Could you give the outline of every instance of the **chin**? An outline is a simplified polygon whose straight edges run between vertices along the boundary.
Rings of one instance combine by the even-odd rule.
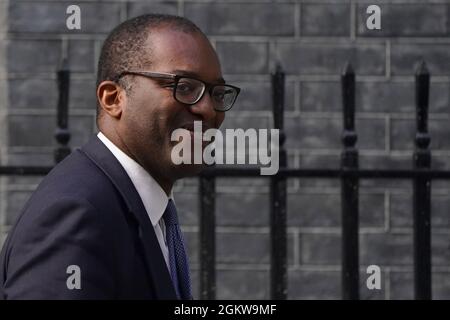
[[[174,165],[174,170],[176,173],[177,179],[185,178],[186,177],[190,177],[198,175],[201,171],[205,169],[207,166],[206,164],[181,164],[179,165]]]

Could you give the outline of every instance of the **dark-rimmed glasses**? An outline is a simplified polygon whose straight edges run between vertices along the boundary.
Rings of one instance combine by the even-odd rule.
[[[116,78],[117,80],[126,75],[135,75],[142,76],[153,79],[171,79],[175,82],[169,86],[173,88],[173,96],[175,100],[183,104],[192,105],[201,100],[207,90],[211,97],[215,110],[223,112],[231,109],[240,91],[240,88],[231,85],[219,83],[207,83],[201,80],[187,76],[168,73],[161,73],[145,71],[124,71]]]

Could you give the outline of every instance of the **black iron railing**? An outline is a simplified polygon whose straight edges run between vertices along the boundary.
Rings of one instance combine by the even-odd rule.
[[[54,135],[58,145],[54,152],[54,161],[57,163],[64,159],[71,151],[68,145],[71,135],[68,126],[69,117],[68,116],[69,93],[70,85],[70,71],[68,65],[67,59],[63,58],[61,65],[57,73],[58,98],[57,111],[57,123],[55,133]],[[54,167],[50,166],[13,166],[0,166],[0,175],[45,175]]]
[[[414,191],[413,199],[414,241],[414,283],[416,299],[431,299],[431,228],[430,218],[431,180],[450,179],[450,171],[431,170],[430,138],[427,125],[429,88],[430,76],[423,62],[416,73],[416,107],[417,129],[413,165],[411,169],[394,170],[388,169],[358,169],[357,135],[355,128],[355,75],[349,63],[345,68],[341,78],[343,103],[343,124],[341,165],[339,169],[299,169],[287,168],[286,150],[284,146],[285,138],[283,122],[284,116],[284,91],[285,77],[280,65],[272,76],[274,128],[279,129],[279,172],[272,176],[260,176],[260,168],[214,166],[207,168],[199,175],[200,227],[200,298],[205,299],[216,299],[215,247],[215,178],[220,177],[268,177],[270,183],[271,247],[271,299],[287,299],[287,178],[332,178],[341,180],[342,248],[342,298],[347,299],[359,299],[359,242],[358,238],[359,228],[359,191],[358,187],[360,179],[407,179],[413,181]],[[54,134],[59,146],[55,149],[55,162],[59,162],[71,152],[68,146],[70,135],[68,127],[68,105],[70,73],[65,62],[58,73],[59,100],[57,110],[57,128]],[[52,167],[26,166],[0,166],[0,175],[46,175]]]
[[[450,171],[431,169],[430,137],[427,128],[430,75],[423,61],[416,74],[416,92],[417,128],[413,166],[411,169],[396,170],[386,169],[359,169],[357,144],[357,134],[355,130],[355,75],[351,65],[347,64],[341,77],[343,105],[343,124],[341,164],[339,169],[291,169],[286,167],[286,152],[284,148],[283,118],[284,104],[284,74],[279,66],[272,78],[273,94],[274,98],[273,107],[275,128],[280,129],[280,168],[277,174],[270,177],[271,235],[271,299],[286,299],[287,293],[286,239],[287,235],[286,224],[286,178],[328,178],[341,179],[342,246],[342,299],[359,299],[359,180],[364,179],[407,179],[412,181],[414,186],[413,197],[414,243],[414,283],[416,299],[431,299],[431,223],[430,218],[431,180],[450,180]],[[209,205],[202,204],[201,217],[214,217],[214,202],[215,194],[209,190],[214,190],[214,177],[262,177],[258,168],[211,167],[201,173],[201,179],[208,179],[208,189],[200,183],[201,200]],[[215,299],[215,283],[206,281],[202,285],[201,298],[208,299]],[[202,220],[201,239],[205,239],[203,232],[207,232],[211,239],[213,235],[214,225],[204,225],[215,220]],[[201,242],[203,256],[215,256],[215,248],[209,244]],[[208,273],[212,266],[201,262],[202,279],[212,280]]]

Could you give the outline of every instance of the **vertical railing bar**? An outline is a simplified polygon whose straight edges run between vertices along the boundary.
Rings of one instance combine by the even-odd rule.
[[[64,159],[71,151],[68,145],[71,135],[68,129],[68,109],[69,99],[70,77],[70,70],[69,70],[67,58],[63,58],[61,66],[57,73],[58,93],[59,91],[57,110],[57,127],[54,135],[58,145],[54,152],[54,159],[57,164]]]
[[[287,254],[286,203],[287,189],[286,178],[275,175],[271,177],[270,184],[271,222],[271,299],[284,300],[287,298]],[[279,130],[279,167],[284,169],[287,165],[286,151],[284,147],[285,138],[284,129],[284,99],[285,75],[280,65],[277,65],[276,71],[272,76],[273,104],[274,128]]]
[[[414,285],[415,299],[431,299],[432,296],[431,277],[431,179],[428,177],[418,177],[413,180],[413,228],[414,238],[413,242],[414,250]],[[428,132],[428,113],[429,93],[430,75],[423,60],[420,64],[415,76],[416,86],[416,120],[417,130],[415,139],[414,168],[421,170],[429,170],[431,166],[430,136]]]
[[[354,300],[359,299],[359,222],[358,203],[359,183],[358,178],[354,177],[342,176],[341,181],[342,231],[342,293],[343,299],[350,299]],[[341,77],[343,105],[343,132],[342,136],[343,150],[341,156],[341,169],[358,169],[358,152],[355,146],[357,141],[357,135],[355,131],[355,74],[349,62],[345,68]]]
[[[209,177],[201,176],[199,189],[200,193],[200,295],[202,300],[214,300],[216,297],[216,271],[215,267],[216,259],[216,244],[215,205],[215,177]]]

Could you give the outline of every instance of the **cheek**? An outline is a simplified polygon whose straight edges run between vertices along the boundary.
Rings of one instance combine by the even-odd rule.
[[[133,119],[141,130],[146,131],[150,130],[154,132],[155,130],[160,131],[159,135],[163,134],[163,131],[166,127],[170,119],[170,107],[167,102],[165,97],[160,95],[154,94],[150,91],[149,91],[135,97],[131,102],[129,111]]]
[[[154,118],[154,114],[151,110],[150,112],[151,106],[145,103],[141,100],[132,100],[128,105],[128,107],[124,114],[123,125],[131,138],[135,140],[135,143],[139,143],[141,145],[147,145],[153,141],[159,144],[161,140],[158,128],[158,121]]]

